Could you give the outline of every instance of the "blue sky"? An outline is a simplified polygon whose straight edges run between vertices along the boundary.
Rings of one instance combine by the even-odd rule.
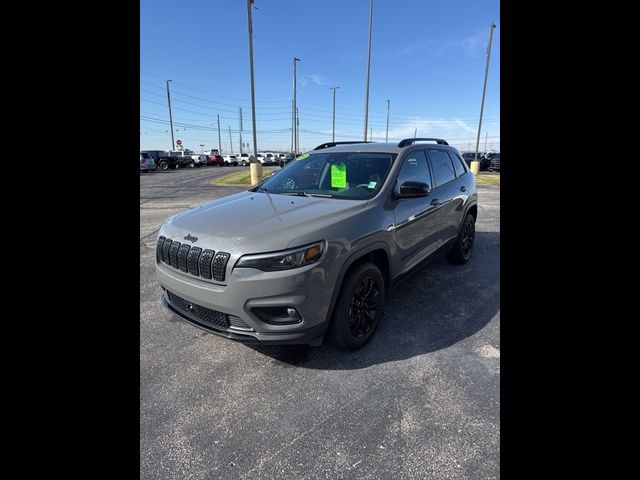
[[[389,141],[412,137],[416,128],[419,136],[443,137],[462,150],[475,146],[490,21],[497,23],[494,33],[480,147],[481,151],[488,131],[488,146],[499,150],[500,104],[500,21],[498,0],[374,0],[369,108],[369,125],[373,130],[373,141],[385,141],[387,98],[390,102]],[[229,126],[235,153],[239,147],[239,106],[243,111],[243,142],[252,142],[251,107],[246,0],[140,0],[140,145],[142,149],[171,149],[165,80],[171,79],[171,98],[175,135],[190,149],[218,148],[217,113],[220,117],[223,153],[230,153]],[[307,150],[332,138],[332,86],[340,86],[336,93],[336,140],[363,139],[369,0],[255,0],[253,15],[254,39],[254,67],[258,150],[290,150],[291,136],[292,63],[294,56],[302,60],[297,65],[297,102],[300,119],[300,150]]]

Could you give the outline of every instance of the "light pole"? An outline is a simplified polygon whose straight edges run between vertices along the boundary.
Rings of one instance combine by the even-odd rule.
[[[293,61],[293,94],[292,117],[292,138],[293,152],[296,156],[298,152],[297,133],[297,121],[296,88],[296,62],[302,61],[294,56]]]
[[[481,131],[483,111],[486,89],[489,65],[491,48],[492,42],[493,31],[496,26],[493,21],[490,25],[489,39],[486,56],[486,62],[483,89],[479,122],[477,138],[475,152],[474,160],[471,164],[471,171],[476,175],[479,171],[478,150],[479,146],[479,142]]]
[[[388,142],[388,138],[389,120],[390,102],[389,100],[385,100],[387,101],[387,116],[386,131],[385,142]]]
[[[222,153],[221,142],[220,122],[219,114],[217,114],[217,125],[218,129],[219,145],[219,154],[221,154]]]
[[[170,119],[170,124],[172,143],[172,151],[175,150],[175,146],[173,129],[172,118],[171,104],[170,97],[169,82],[173,81],[171,80],[167,80],[166,83],[168,102],[169,113]]]
[[[365,108],[364,137],[364,141],[367,141],[368,115],[369,86],[370,69],[371,57],[371,45],[372,23],[372,8],[373,0],[370,0],[369,23],[368,51],[368,58],[367,69],[365,103]]]
[[[251,179],[252,185],[257,185],[261,179],[262,173],[262,165],[257,158],[257,144],[256,121],[255,99],[254,84],[253,46],[252,20],[251,9],[254,0],[247,0],[248,22],[249,45],[250,57],[251,96],[252,104],[252,115],[253,137],[254,159],[251,166]],[[254,165],[257,161],[257,165]]]
[[[335,141],[335,101],[336,89],[341,88],[338,86],[334,86],[336,87],[331,87],[328,89],[333,90],[333,120],[332,141]]]

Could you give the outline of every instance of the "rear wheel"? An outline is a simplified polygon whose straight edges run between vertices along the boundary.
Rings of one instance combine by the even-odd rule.
[[[369,341],[375,330],[383,313],[383,309],[385,298],[385,285],[381,271],[374,263],[366,262],[356,267],[343,284],[340,296],[334,310],[328,334],[330,342],[343,349],[355,350],[363,346]]]
[[[449,261],[455,264],[465,264],[471,257],[475,241],[475,219],[472,214],[467,214],[464,221],[456,242],[454,246],[447,254]]]
[[[244,160],[242,160],[241,164],[242,166],[246,166],[249,164]]]
[[[168,170],[169,168],[168,162],[165,160],[160,160],[158,163],[158,167],[162,170]]]

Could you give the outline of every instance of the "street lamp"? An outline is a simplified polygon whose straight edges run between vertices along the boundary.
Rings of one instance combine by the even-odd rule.
[[[333,126],[332,141],[335,141],[335,99],[336,89],[341,88],[338,86],[334,86],[336,87],[331,87],[328,89],[333,90]]]

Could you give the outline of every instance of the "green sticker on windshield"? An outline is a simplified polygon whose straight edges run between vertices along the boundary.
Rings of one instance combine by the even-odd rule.
[[[308,156],[309,158],[309,153],[304,153],[306,154],[303,154],[297,157],[296,160],[303,160],[307,158]]]
[[[346,173],[346,166],[343,162],[336,164],[331,165],[331,188],[347,188]]]
[[[374,189],[376,187],[377,183],[378,182],[373,181],[371,182],[369,182],[368,187],[370,189]]]

